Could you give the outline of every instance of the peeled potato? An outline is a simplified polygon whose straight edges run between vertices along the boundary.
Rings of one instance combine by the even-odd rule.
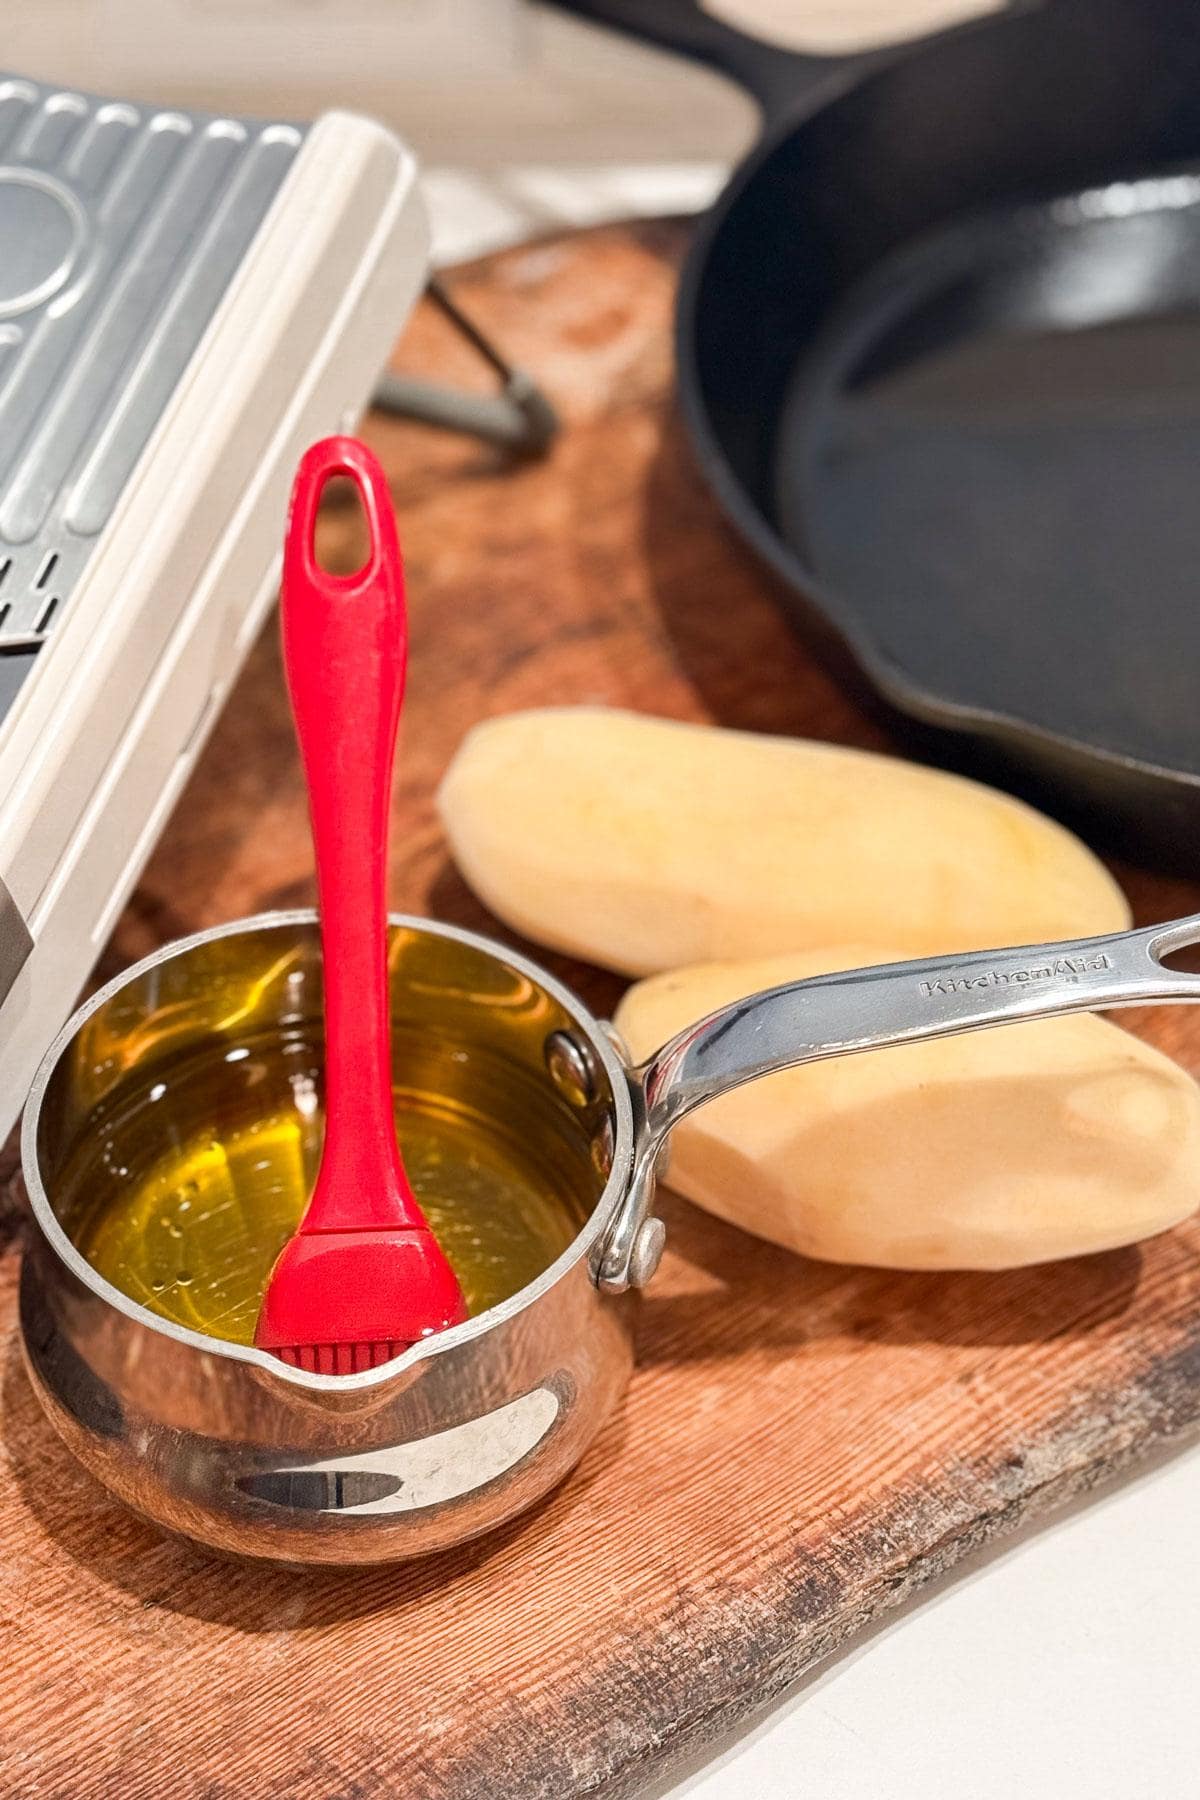
[[[604,708],[559,708],[513,714],[478,726],[462,744],[442,784],[438,802],[455,859],[471,887],[500,918],[528,937],[626,973],[641,974],[694,962],[805,949],[840,939],[891,945],[906,956],[1088,935],[1126,927],[1130,914],[1120,890],[1095,857],[1068,831],[1007,795],[956,776],[858,750],[677,723]]]
[[[1184,1220],[1200,1203],[1200,1089],[1178,1065],[1119,1027],[1095,1016],[1080,1015],[1013,1025],[811,1064],[750,1083],[691,1114],[673,1131],[669,1185],[712,1213],[787,1248],[818,1259],[908,1269],[1002,1269],[1108,1249],[1145,1238]],[[793,980],[893,957],[847,945],[823,952],[687,968],[644,981],[629,990],[615,1021],[639,1061],[679,1030],[736,998]]]

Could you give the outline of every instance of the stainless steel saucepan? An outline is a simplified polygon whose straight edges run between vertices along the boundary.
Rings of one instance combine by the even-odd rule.
[[[40,1068],[25,1115],[22,1156],[35,1227],[21,1282],[21,1332],[29,1374],[46,1412],[80,1461],[130,1505],[163,1525],[223,1551],[291,1562],[353,1564],[414,1557],[478,1535],[528,1508],[572,1469],[618,1401],[633,1362],[631,1292],[651,1280],[664,1246],[652,1199],[673,1126],[693,1108],[743,1083],[807,1061],[1053,1014],[1200,999],[1200,976],[1166,967],[1162,958],[1200,939],[1200,917],[1108,937],[903,963],[800,981],[738,1002],[689,1027],[638,1068],[572,994],[529,960],[469,932],[406,917],[392,921],[392,1007],[400,1053],[421,1059],[405,1076],[553,1149],[565,1204],[586,1221],[563,1254],[517,1295],[377,1369],[345,1377],[309,1375],[251,1347],[216,1340],[158,1318],[101,1278],[76,1247],[89,1196],[120,1167],[122,1120],[141,1131],[170,1074],[170,1131],[223,1127],[220,1080],[254,1082],[311,1110],[321,1055],[321,964],[315,915],[281,912],[207,931],[152,955],[107,985],[65,1027]],[[230,1065],[222,1055],[235,1031],[249,1058]]]

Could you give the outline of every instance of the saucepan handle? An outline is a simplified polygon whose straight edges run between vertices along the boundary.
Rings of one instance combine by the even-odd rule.
[[[1200,914],[1173,922],[1112,935],[885,965],[814,977],[740,999],[682,1031],[631,1074],[640,1130],[629,1200],[613,1224],[597,1274],[606,1289],[626,1286],[653,1190],[653,1175],[671,1128],[692,1109],[757,1078],[819,1060],[1037,1018],[1139,1005],[1200,1001],[1200,974],[1170,967],[1163,958],[1200,940]]]
[[[1200,974],[1171,968],[1161,959],[1175,950],[1200,942],[1200,914],[1175,922],[1107,936],[890,964],[815,977],[742,999],[681,1032],[636,1072],[645,1094],[647,1126],[659,1139],[688,1111],[725,1092],[778,1070],[840,1055],[935,1038],[996,1025],[1083,1011],[1102,1011],[1124,1006],[1200,1001]]]

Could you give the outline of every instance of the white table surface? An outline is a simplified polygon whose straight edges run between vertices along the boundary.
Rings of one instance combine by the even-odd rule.
[[[938,1800],[1182,1800],[1200,1792],[1200,1717],[1198,1639],[1200,1631],[1200,1446],[1177,1454],[994,1548],[922,1594],[814,1673],[752,1727],[654,1793],[654,1800]]]

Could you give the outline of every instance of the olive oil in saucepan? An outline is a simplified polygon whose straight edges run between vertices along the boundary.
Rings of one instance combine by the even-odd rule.
[[[70,1232],[78,1248],[100,1275],[139,1304],[182,1326],[228,1341],[250,1344],[267,1279],[278,1252],[294,1230],[315,1180],[323,1128],[313,1071],[292,1066],[282,1093],[273,1057],[265,1080],[256,1080],[253,1047],[225,1053],[219,1130],[188,1124],[198,1111],[194,1069],[94,1123],[105,1139],[103,1189],[80,1192]],[[565,1153],[545,1131],[513,1129],[444,1096],[410,1092],[397,1095],[397,1126],[407,1172],[424,1211],[456,1273],[472,1314],[493,1306],[534,1280],[570,1244],[585,1216]]]

